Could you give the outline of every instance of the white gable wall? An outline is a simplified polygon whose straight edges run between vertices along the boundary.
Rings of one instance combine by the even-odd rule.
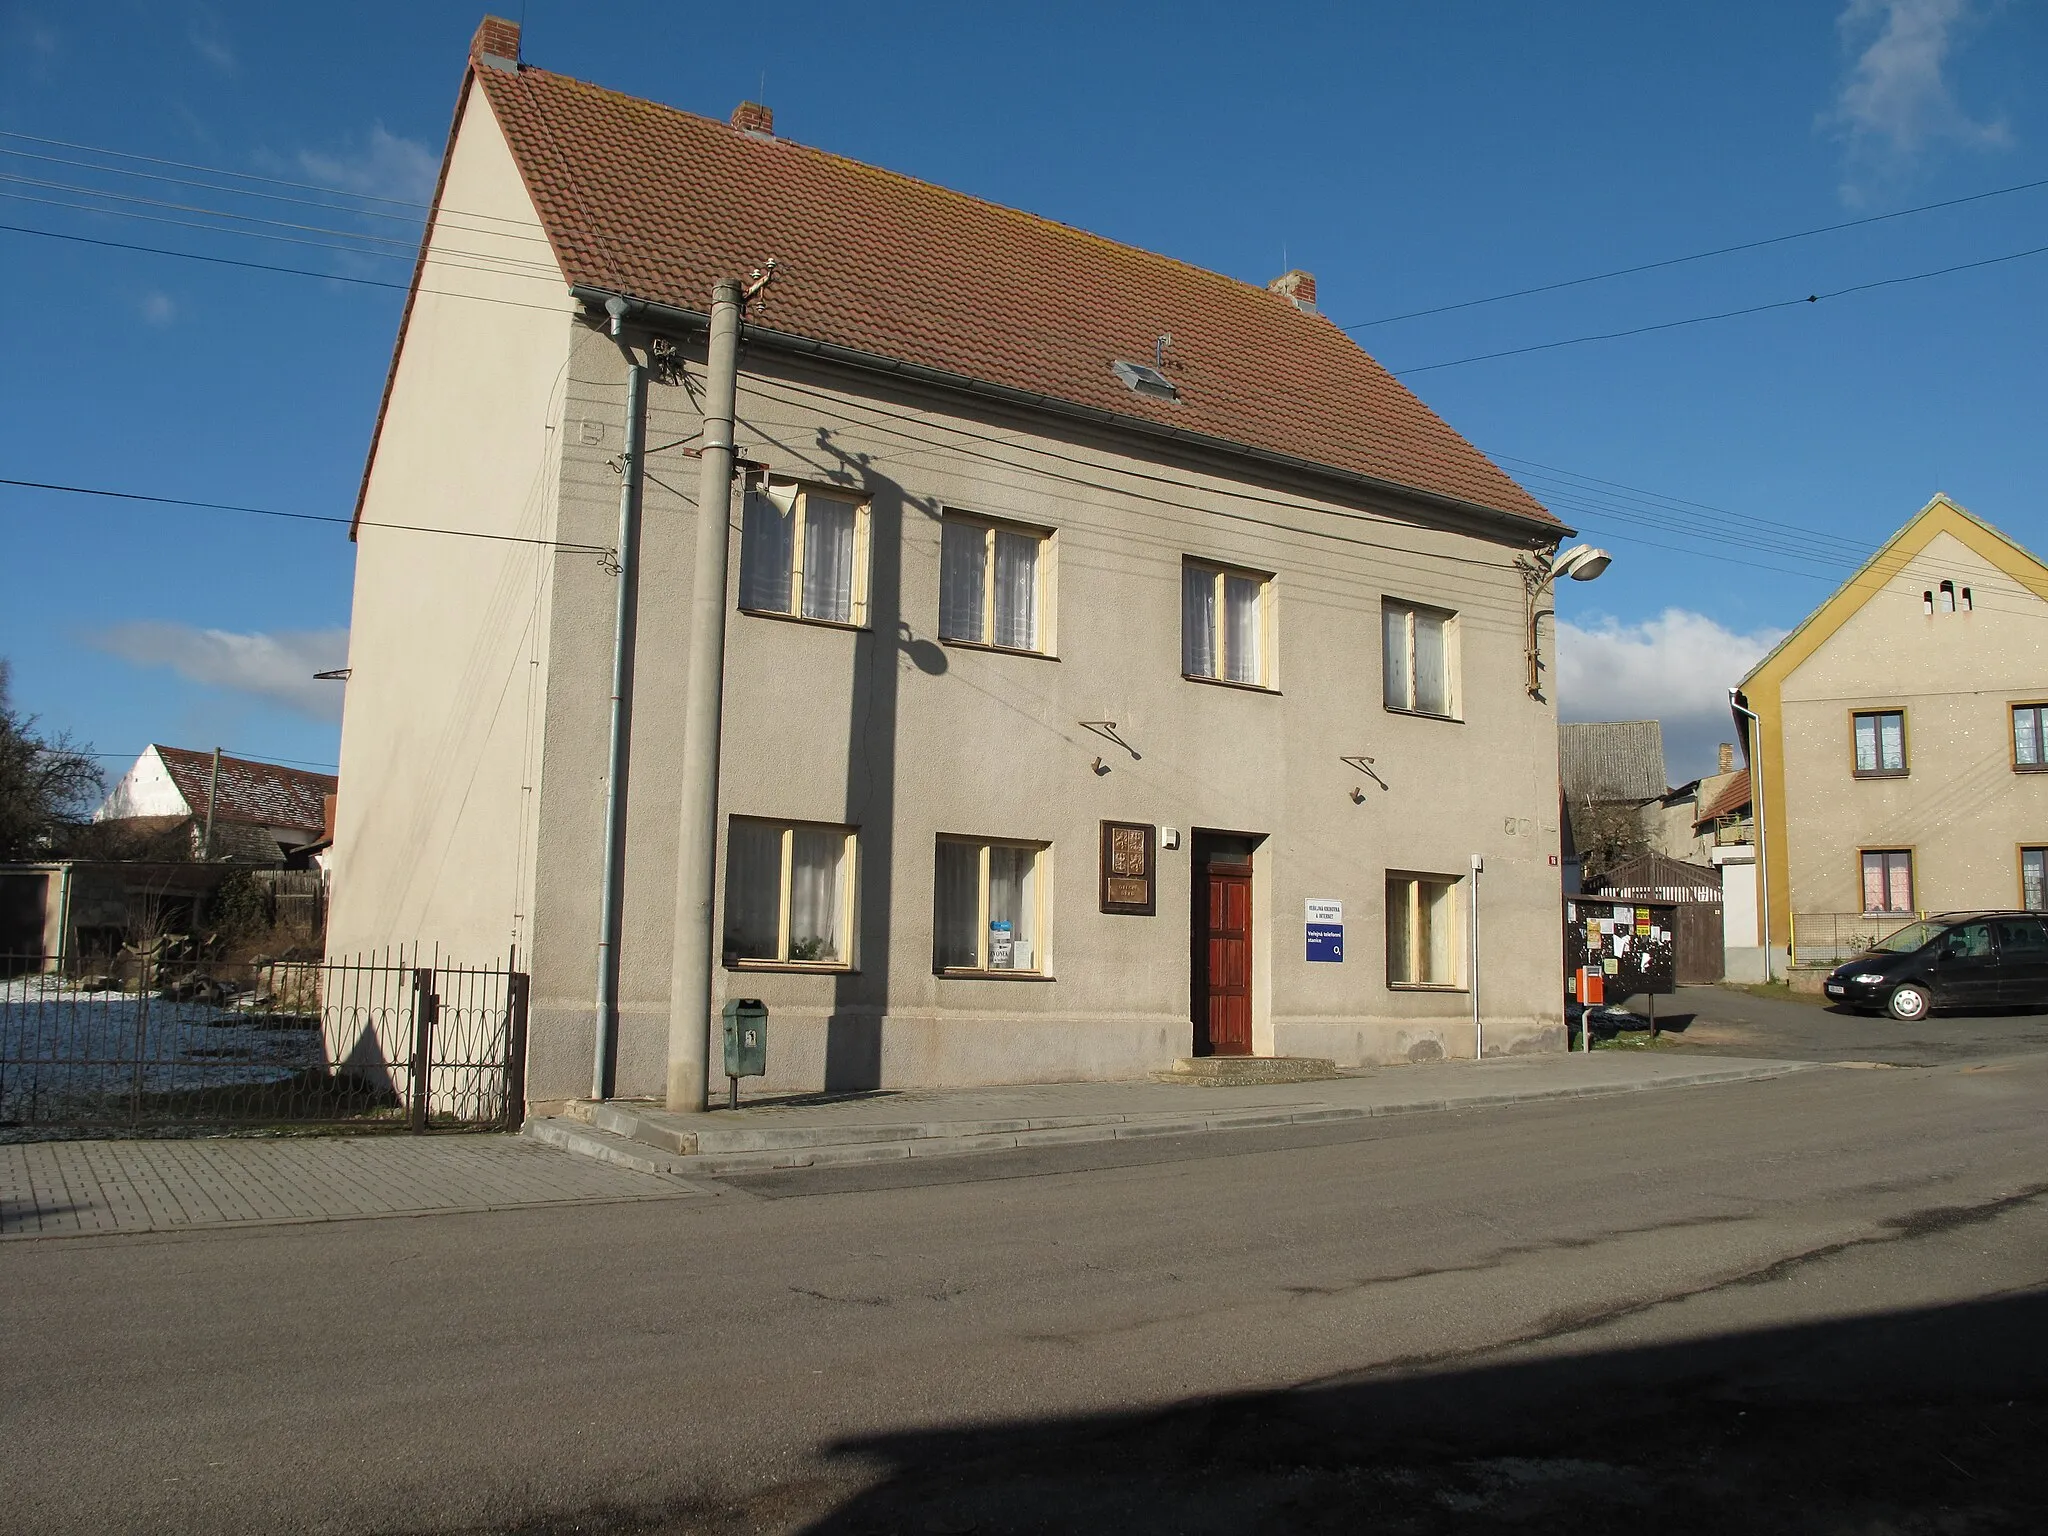
[[[147,816],[182,816],[200,814],[204,808],[188,805],[155,746],[150,746],[137,760],[114,787],[94,814],[95,821]]]
[[[554,538],[561,404],[573,303],[494,115],[481,91],[471,88],[452,148],[429,258],[406,329],[371,469],[355,553],[357,562],[337,813],[330,948],[339,954],[420,943],[464,963],[491,961],[521,939],[532,873],[529,808],[538,789],[539,690],[545,677],[551,549],[501,540]],[[397,530],[375,524],[402,524],[500,535],[500,541]]]

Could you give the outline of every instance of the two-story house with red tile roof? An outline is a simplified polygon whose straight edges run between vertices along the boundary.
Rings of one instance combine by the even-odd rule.
[[[1252,285],[794,142],[754,104],[724,122],[625,96],[522,62],[516,26],[487,19],[473,46],[362,484],[331,940],[342,951],[418,942],[470,961],[515,951],[534,979],[528,1092],[543,1103],[591,1093],[600,952],[616,967],[616,1045],[604,1091],[659,1095],[668,1069],[683,716],[710,296],[719,280],[754,276],[741,334],[732,519],[715,908],[720,989],[771,1008],[767,1088],[808,1090],[1133,1076],[1199,1053],[1314,1056],[1353,1064],[1456,1056],[1490,1052],[1562,1048],[1555,716],[1527,683],[1528,559],[1555,549],[1562,525],[1319,312],[1308,274]],[[640,472],[637,549],[620,551],[622,472]],[[627,730],[616,768],[608,752],[616,654]],[[633,368],[647,369],[643,417],[629,420]],[[607,801],[622,830],[607,860]]]

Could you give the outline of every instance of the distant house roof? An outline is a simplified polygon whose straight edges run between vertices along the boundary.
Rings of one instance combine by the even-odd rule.
[[[477,35],[466,93],[479,88],[502,127],[567,284],[701,314],[716,283],[776,261],[773,280],[748,307],[748,328],[759,337],[777,333],[1150,426],[1171,436],[1229,445],[1529,521],[1538,537],[1560,522],[1313,306],[1314,279],[1294,273],[1268,290],[1032,215],[774,136],[766,109],[743,108],[730,125],[516,62],[519,28],[488,17]],[[1130,388],[1113,365],[1159,363],[1172,388],[1163,396]]]
[[[318,835],[325,829],[324,797],[337,793],[337,776],[222,755],[214,802],[214,821],[250,823],[267,827],[295,829]],[[153,745],[194,816],[205,815],[213,764],[212,753]]]
[[[1569,802],[1625,801],[1646,802],[1659,799],[1667,792],[1660,721],[1565,722],[1559,726],[1559,779]]]
[[[1737,815],[1750,809],[1752,795],[1749,772],[1743,769],[1735,774],[1697,809],[1694,827],[1703,827],[1725,816]]]

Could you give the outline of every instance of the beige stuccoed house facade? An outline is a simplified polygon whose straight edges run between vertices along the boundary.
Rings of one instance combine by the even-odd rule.
[[[330,935],[337,951],[426,943],[467,961],[515,953],[532,978],[530,1099],[661,1094],[668,1063],[682,732],[705,350],[702,315],[714,280],[777,265],[747,309],[740,364],[717,868],[720,990],[770,1007],[770,1091],[1132,1077],[1206,1050],[1378,1062],[1472,1055],[1481,1031],[1488,1054],[1562,1048],[1555,709],[1526,688],[1527,567],[1567,530],[1316,314],[1303,274],[1267,292],[774,138],[758,108],[735,127],[617,96],[518,63],[516,28],[487,20],[466,76],[429,238],[363,484]],[[620,774],[616,1054],[593,1084],[622,467],[631,366],[648,368],[640,535],[627,601],[629,751]]]
[[[1755,807],[1769,896],[1769,931],[1774,963],[1827,963],[1859,935],[1874,935],[1919,913],[2048,906],[2048,742],[2039,735],[2048,700],[2048,566],[1944,495],[1938,495],[1743,680],[1737,701],[1755,713],[1758,729],[1737,717],[1764,791]]]

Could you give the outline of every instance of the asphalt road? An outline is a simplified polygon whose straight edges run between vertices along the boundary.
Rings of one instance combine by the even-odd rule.
[[[2048,1054],[1999,1051],[1934,1067],[1808,1071],[1765,1082],[1331,1127],[1223,1134],[754,1178],[715,1198],[181,1235],[15,1242],[0,1251],[0,1526],[36,1532],[1357,1531],[2035,1531],[2048,1528]]]
[[[1941,1013],[1913,1022],[1855,1014],[1815,999],[1759,996],[1727,988],[1686,986],[1656,1002],[1660,1027],[1670,1030],[1672,1045],[1693,1053],[1819,1061],[1867,1060],[1903,1065],[1930,1065],[2018,1053],[2048,1052],[2048,1012],[2008,1010],[1992,1014]],[[1645,1012],[1646,1000],[1638,996],[1628,1006],[1639,1015]]]

